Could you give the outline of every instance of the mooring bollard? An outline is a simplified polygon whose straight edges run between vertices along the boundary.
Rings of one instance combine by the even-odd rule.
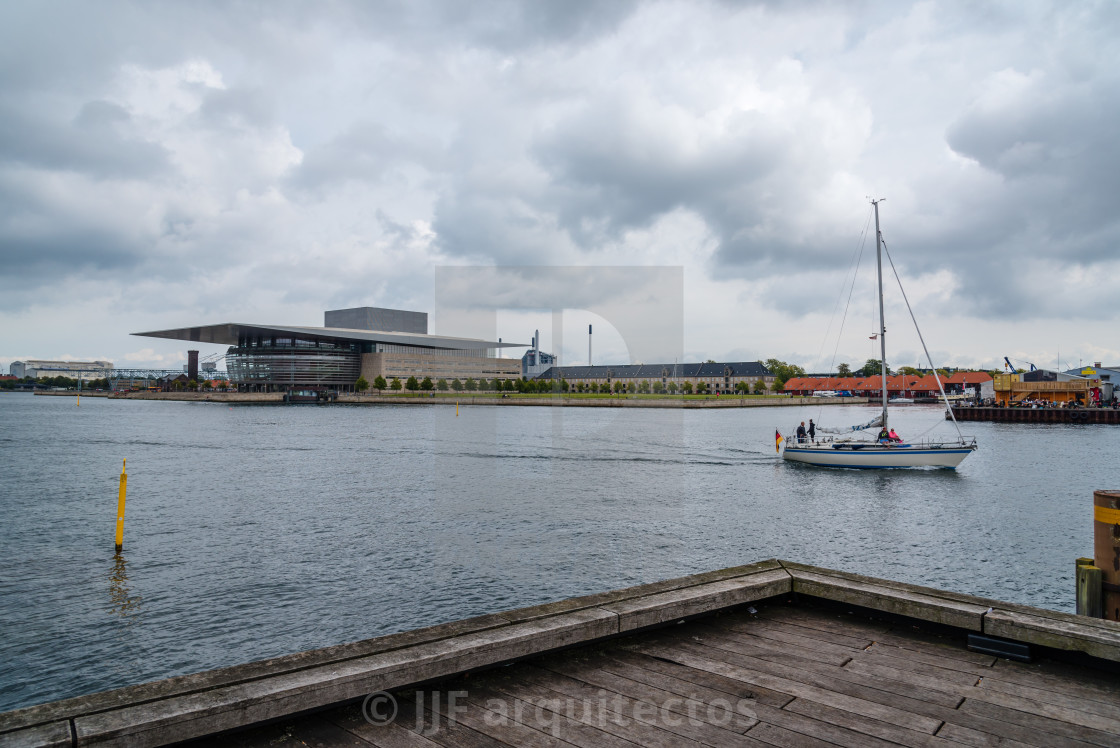
[[[1120,491],[1094,491],[1094,564],[1101,572],[1101,590],[1097,594],[1102,598],[1103,618],[1120,622]]]
[[[1102,570],[1093,564],[1093,559],[1085,558],[1078,558],[1076,564],[1075,582],[1076,588],[1076,614],[1098,618],[1103,617],[1102,598]]]
[[[126,458],[122,462],[122,472],[120,476],[117,513],[115,540],[115,549],[116,553],[121,553],[123,546],[123,533],[126,497],[127,478],[126,469]]]

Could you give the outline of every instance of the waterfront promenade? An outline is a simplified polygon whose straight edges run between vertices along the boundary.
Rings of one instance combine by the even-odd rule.
[[[52,746],[103,745],[153,746],[203,737],[208,745],[430,746],[451,745],[887,745],[930,746],[972,745],[1107,746],[1120,744],[1120,624],[788,562],[774,560],[541,605],[22,709],[0,715],[0,745]],[[996,637],[982,644],[1030,654],[1029,664],[966,648],[969,633]]]

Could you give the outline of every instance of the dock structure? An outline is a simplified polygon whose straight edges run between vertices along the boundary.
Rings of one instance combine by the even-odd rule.
[[[840,745],[847,746],[949,746],[957,745],[1120,746],[1120,624],[778,560],[773,560],[449,623],[438,626],[16,710],[0,715],[0,745],[41,746],[109,745],[152,746],[200,738],[207,745],[255,746],[688,746]]]
[[[954,406],[953,414],[958,421],[979,421],[1025,423],[1097,424],[1120,424],[1120,409],[1110,408],[1040,408],[973,406]]]

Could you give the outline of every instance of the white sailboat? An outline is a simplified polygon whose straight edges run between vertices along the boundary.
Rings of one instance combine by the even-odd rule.
[[[953,416],[958,435],[957,440],[926,440],[911,442],[894,442],[862,439],[829,437],[813,442],[806,439],[787,438],[777,431],[777,448],[783,460],[823,467],[864,468],[955,468],[970,454],[977,449],[976,439],[962,436]],[[881,345],[881,379],[882,414],[868,423],[850,428],[849,432],[858,433],[870,428],[879,427],[885,432],[889,429],[886,352],[882,268],[882,237],[879,226],[879,200],[872,200],[875,214],[876,248],[879,303],[879,338]],[[947,402],[944,390],[934,368],[943,401]]]

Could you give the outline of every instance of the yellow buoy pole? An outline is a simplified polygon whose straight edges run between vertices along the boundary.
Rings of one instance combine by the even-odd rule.
[[[121,553],[123,545],[123,533],[126,498],[127,476],[125,471],[126,465],[126,459],[122,461],[122,472],[120,476],[115,539],[115,549],[116,553]]]
[[[456,402],[456,414],[457,418],[459,414],[459,404],[457,400]]]

